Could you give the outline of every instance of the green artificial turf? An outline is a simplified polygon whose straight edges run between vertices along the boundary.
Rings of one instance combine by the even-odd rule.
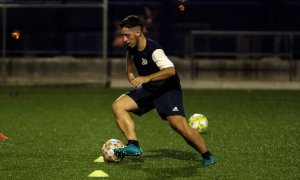
[[[184,90],[184,100],[187,116],[197,113],[203,113],[209,120],[209,132],[203,135],[211,151],[217,157],[217,162],[214,166],[203,167],[200,162],[201,158],[196,151],[187,145],[183,139],[170,128],[167,122],[160,120],[155,110],[142,117],[133,116],[136,123],[136,129],[143,152],[142,159],[138,162],[133,158],[125,158],[121,163],[98,163],[92,162],[99,157],[102,145],[107,139],[115,138],[127,142],[115,124],[111,108],[112,102],[127,89],[78,88],[47,88],[1,87],[0,92],[0,133],[7,134],[8,140],[0,140],[0,179],[91,179],[87,176],[95,170],[101,170],[108,174],[110,179],[300,179],[299,144],[300,91],[266,91],[226,90]]]

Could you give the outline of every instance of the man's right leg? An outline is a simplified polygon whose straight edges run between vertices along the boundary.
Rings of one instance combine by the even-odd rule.
[[[130,115],[130,112],[138,109],[138,107],[135,101],[127,95],[123,94],[112,104],[112,108],[114,113],[116,122],[118,126],[121,130],[128,141],[128,143],[125,147],[119,148],[114,149],[115,152],[121,156],[125,155],[132,156],[140,156],[141,154],[141,150],[139,146],[137,141],[137,137],[135,131],[135,125],[133,120]]]
[[[137,110],[138,108],[136,102],[127,95],[123,94],[112,104],[112,109],[114,113],[116,122],[118,126],[121,130],[125,136],[128,140],[137,140],[137,137],[135,131],[135,125],[133,120],[130,115],[130,111]]]

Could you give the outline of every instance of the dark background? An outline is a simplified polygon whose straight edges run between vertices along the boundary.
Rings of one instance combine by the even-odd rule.
[[[108,55],[113,57],[124,55],[124,48],[117,43],[118,33],[118,22],[128,15],[133,14],[139,15],[145,19],[145,24],[149,18],[151,23],[146,24],[147,30],[147,35],[158,41],[170,55],[183,56],[185,37],[193,30],[257,31],[300,31],[300,25],[299,21],[300,13],[300,0],[275,0],[271,1],[263,0],[192,0],[185,1],[167,0],[162,1],[154,0],[149,1],[141,0],[109,0],[109,7],[108,24],[109,34]],[[26,55],[39,56],[54,56],[61,55],[84,56],[97,56],[101,54],[102,9],[92,8],[76,8],[72,9],[56,8],[8,8],[7,13],[7,55],[12,56],[22,56]],[[0,3],[41,4],[47,3],[52,4],[88,3],[89,4],[98,3],[102,1],[65,0],[43,1],[11,0],[1,1]],[[20,39],[16,40],[10,34],[14,31],[21,31]],[[178,5],[185,5],[185,11],[180,11]]]

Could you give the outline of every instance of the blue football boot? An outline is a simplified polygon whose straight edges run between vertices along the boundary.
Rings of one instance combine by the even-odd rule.
[[[209,158],[203,159],[202,162],[203,165],[208,166],[216,163],[215,157],[212,155],[210,155]]]
[[[113,149],[113,150],[117,156],[131,156],[140,157],[142,153],[142,151],[140,147],[133,144],[127,144],[126,146],[118,148]]]

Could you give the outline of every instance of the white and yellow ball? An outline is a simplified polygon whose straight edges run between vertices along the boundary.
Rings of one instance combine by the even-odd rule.
[[[208,126],[208,121],[206,117],[202,114],[194,114],[189,118],[188,123],[190,126],[191,127],[195,129],[200,133],[202,133],[207,132]]]

